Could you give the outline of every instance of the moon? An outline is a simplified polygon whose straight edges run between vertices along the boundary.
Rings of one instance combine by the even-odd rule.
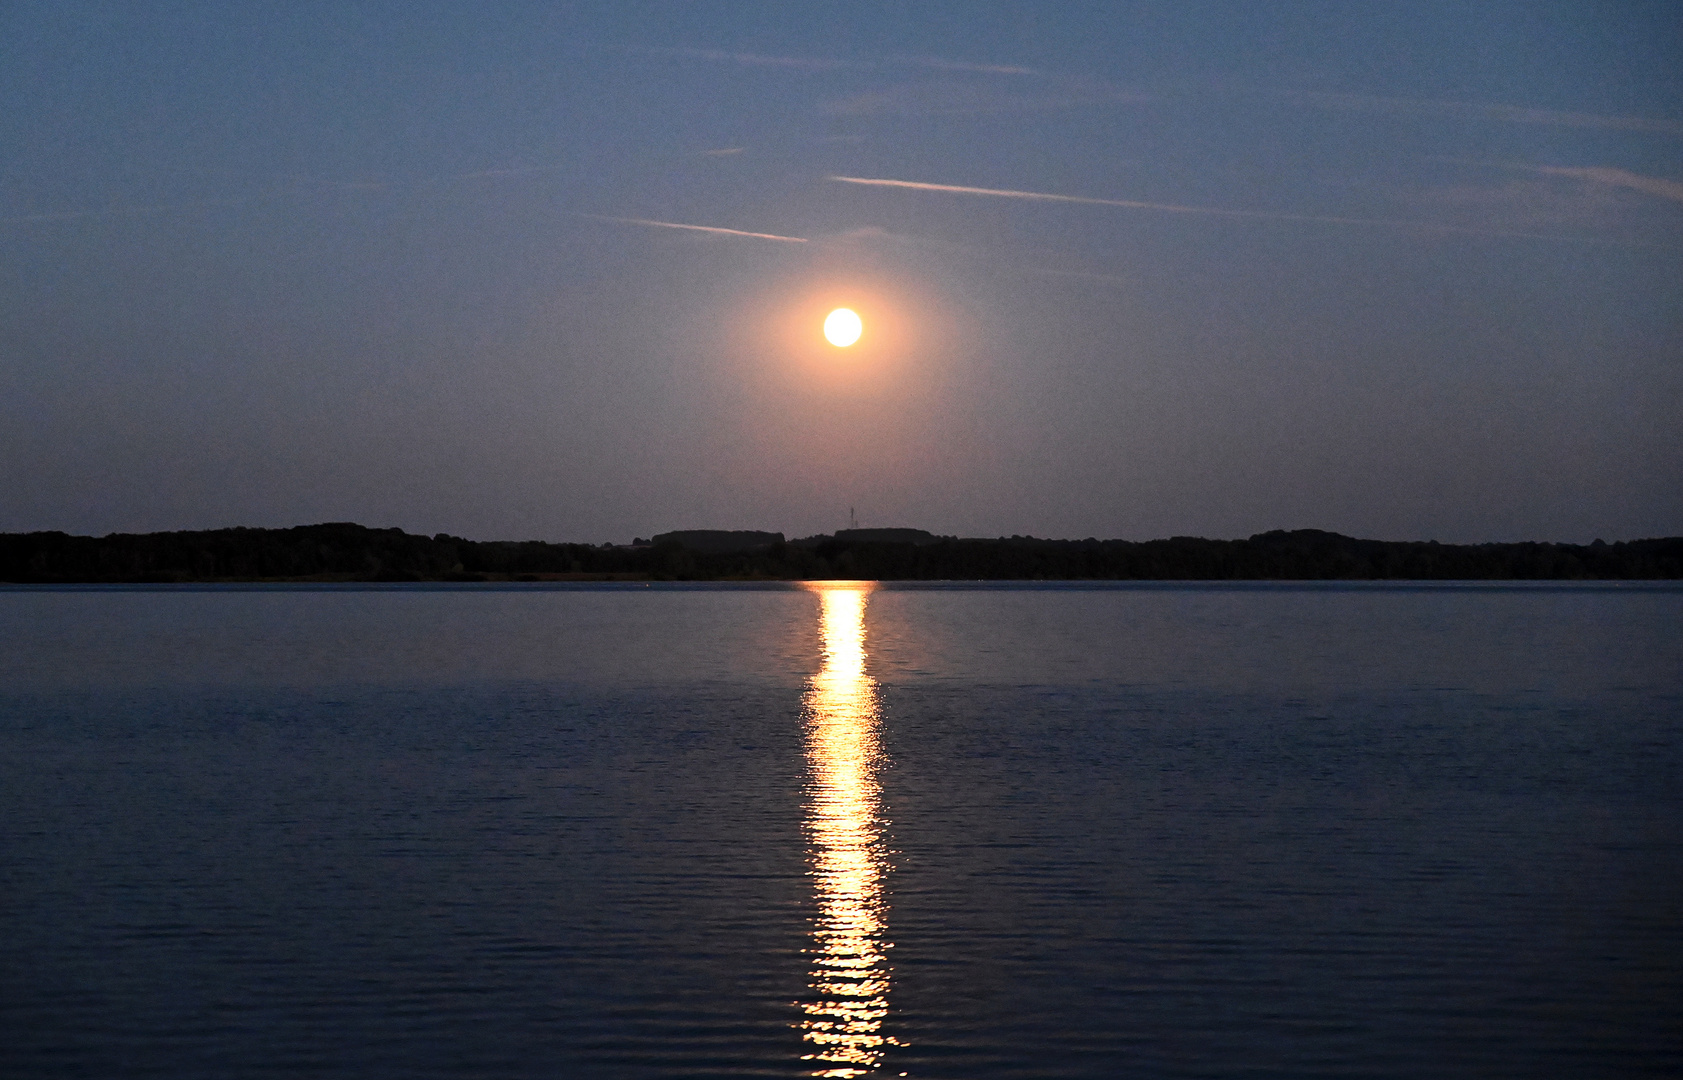
[[[829,313],[824,322],[823,330],[826,338],[833,346],[844,347],[853,345],[861,336],[863,327],[862,321],[858,314],[849,308],[837,308]]]

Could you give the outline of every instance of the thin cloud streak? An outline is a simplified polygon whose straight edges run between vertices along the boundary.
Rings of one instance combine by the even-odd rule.
[[[1673,120],[1639,117],[1620,117],[1578,112],[1558,111],[1503,104],[1461,102],[1433,99],[1415,99],[1321,92],[1284,91],[1273,95],[1320,107],[1356,111],[1382,111],[1471,116],[1516,123],[1584,128],[1648,132],[1683,137],[1683,123]]]
[[[693,48],[659,48],[647,50],[650,54],[719,62],[726,62],[746,66],[769,67],[814,70],[834,70],[854,66],[848,61],[819,58],[768,55],[724,50]]]
[[[1025,268],[1024,272],[1034,276],[1089,281],[1116,286],[1136,286],[1137,281],[1121,276],[1079,271],[1062,270],[1032,267]]]
[[[1032,76],[1040,74],[1035,69],[1012,65],[995,65],[947,60],[935,57],[896,57],[894,62],[946,71],[1013,76]]]
[[[1636,174],[1620,168],[1599,166],[1586,167],[1518,166],[1540,174],[1589,180],[1614,186],[1629,188],[1662,198],[1683,203],[1683,182]]]
[[[789,236],[740,230],[728,228],[651,220],[590,214],[579,215],[594,220],[633,225],[681,230],[710,234],[784,242],[805,243],[809,242],[807,238]]]
[[[205,209],[217,209],[241,206],[260,199],[273,198],[278,194],[273,192],[235,198],[139,206],[119,206],[88,210],[41,212],[0,218],[0,226],[66,222],[87,219],[139,217],[176,212],[188,212]]]
[[[832,58],[770,55],[729,50],[687,47],[645,49],[648,54],[751,66],[823,71],[876,68],[889,65],[921,67],[936,70],[976,74],[1010,76],[1031,76],[1040,74],[1033,69],[1016,65],[975,63],[928,56],[896,56],[881,60],[849,60]]]
[[[175,204],[141,207],[127,207],[96,210],[45,212],[0,218],[0,225],[8,225],[61,222],[92,218],[141,216],[173,210],[190,209],[200,204]]]
[[[451,180],[489,178],[508,178],[538,175],[560,171],[568,167],[563,165],[547,165],[543,166],[499,168],[489,169],[437,178],[446,181]]]
[[[1008,84],[974,79],[936,78],[928,81],[903,83],[856,93],[824,103],[823,110],[831,115],[848,116],[892,115],[917,116],[969,115],[1047,112],[1081,107],[1135,105],[1150,100],[1147,96],[1093,81],[1062,80],[1025,93],[1003,88]]]
[[[1092,197],[875,178],[839,176],[827,177],[830,181],[860,185],[942,193],[1136,209],[1166,213],[1254,220],[1268,220],[1387,228],[1416,231],[1464,235],[1536,239],[1585,243],[1632,243],[1599,238],[1456,226],[1407,220],[1294,214],[1281,212],[1231,209]]]
[[[403,180],[340,181],[297,175],[281,175],[284,184],[267,190],[226,198],[146,205],[123,205],[81,210],[51,211],[0,217],[0,226],[64,222],[87,219],[139,217],[203,209],[235,207],[262,200],[270,200],[315,191],[374,192],[400,192],[476,179],[514,179],[557,172],[566,166],[544,166],[499,168]]]

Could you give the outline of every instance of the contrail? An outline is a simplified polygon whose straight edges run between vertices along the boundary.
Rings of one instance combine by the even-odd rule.
[[[833,181],[854,184],[946,193],[1155,210],[1165,212],[1255,218],[1348,223],[1362,223],[1405,224],[1398,222],[1373,222],[1368,219],[1356,219],[1288,214],[1264,211],[1235,210],[1140,201],[1080,196],[1006,189],[999,189],[874,178],[865,178],[836,175],[827,178]]]
[[[675,229],[722,235],[786,242],[808,243],[807,238],[738,230],[728,228],[619,217],[589,214],[583,214],[582,216],[596,220],[634,225]]]
[[[1138,209],[1169,213],[1257,220],[1289,221],[1402,229],[1454,234],[1570,241],[1588,243],[1622,242],[1583,237],[1457,226],[1396,219],[1379,219],[1297,214],[1269,211],[1241,210],[1014,190],[835,175],[827,178],[834,182],[932,192]]]

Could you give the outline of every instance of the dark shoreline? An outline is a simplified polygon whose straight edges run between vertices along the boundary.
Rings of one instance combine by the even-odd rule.
[[[441,534],[431,537],[343,522],[281,529],[232,529],[86,537],[54,532],[0,534],[0,582],[19,584],[135,584],[264,582],[777,581],[853,578],[892,581],[981,580],[1297,581],[1330,580],[1671,580],[1683,578],[1683,536],[1585,545],[1533,542],[1466,545],[1364,540],[1316,530],[1275,531],[1236,541],[1181,537],[1152,541],[941,538],[921,543],[818,537],[733,551],[697,551],[678,542],[616,546],[518,541],[472,541]]]

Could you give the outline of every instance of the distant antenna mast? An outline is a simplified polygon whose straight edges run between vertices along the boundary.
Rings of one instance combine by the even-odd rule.
[[[850,506],[850,529],[857,529],[857,522],[854,508]]]

